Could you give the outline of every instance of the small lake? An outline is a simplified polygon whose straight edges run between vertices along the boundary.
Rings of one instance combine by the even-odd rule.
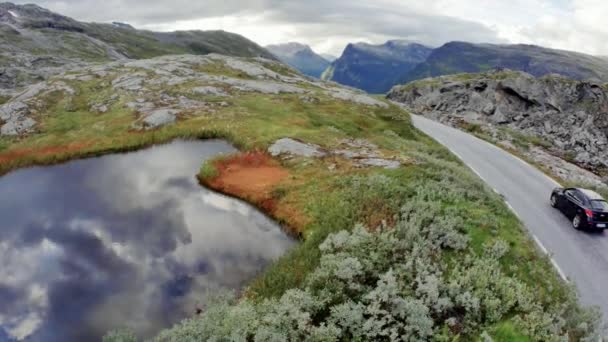
[[[222,153],[235,152],[234,148],[224,141],[180,141],[135,152],[75,161],[56,166],[31,168],[17,171],[0,178],[0,341],[97,341],[110,329],[129,326],[142,338],[148,337],[203,308],[206,296],[225,289],[238,290],[270,263],[285,253],[294,243],[277,224],[248,204],[210,191],[200,186],[195,177],[203,161]]]

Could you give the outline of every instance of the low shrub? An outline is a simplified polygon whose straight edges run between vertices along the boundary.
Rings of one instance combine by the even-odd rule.
[[[157,336],[156,341],[403,341],[471,339],[490,341],[496,327],[507,322],[532,340],[554,341],[569,340],[595,340],[599,339],[601,316],[596,311],[579,308],[574,291],[563,304],[546,306],[535,298],[535,289],[502,271],[500,261],[509,251],[509,245],[501,240],[486,244],[482,253],[475,253],[468,246],[469,239],[462,228],[462,219],[456,216],[446,216],[445,209],[434,202],[426,201],[424,193],[412,196],[411,204],[404,206],[394,227],[371,232],[360,224],[352,230],[333,233],[320,245],[321,259],[317,268],[306,277],[302,288],[288,290],[282,296],[258,301],[247,300],[237,301],[234,297],[222,296],[216,299],[202,316],[189,319]],[[125,341],[120,334],[109,334],[105,341]],[[459,255],[449,263],[444,262],[445,253]]]

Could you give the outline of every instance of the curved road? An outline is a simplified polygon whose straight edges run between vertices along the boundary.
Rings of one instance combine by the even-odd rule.
[[[461,131],[417,115],[412,115],[412,121],[416,127],[447,147],[474,171],[490,186],[503,195],[508,204],[526,226],[541,249],[550,254],[554,265],[562,277],[577,284],[584,305],[598,305],[604,314],[604,322],[608,317],[608,233],[593,233],[576,231],[572,227],[569,220],[558,211],[550,206],[548,199],[553,188],[559,185],[540,171],[496,146]]]

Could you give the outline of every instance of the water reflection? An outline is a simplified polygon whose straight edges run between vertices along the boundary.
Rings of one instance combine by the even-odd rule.
[[[273,222],[246,204],[201,188],[194,177],[202,161],[220,153],[234,151],[231,146],[221,141],[191,142],[177,142],[133,153],[72,162],[59,166],[22,170],[0,178],[0,340],[64,341],[97,339],[110,329],[129,324],[141,337],[146,337],[190,314],[204,301],[202,294],[222,288],[237,288],[250,279],[264,266],[285,252],[293,243]]]

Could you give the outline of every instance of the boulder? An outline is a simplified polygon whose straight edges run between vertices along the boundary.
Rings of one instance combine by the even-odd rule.
[[[289,138],[283,138],[278,140],[269,147],[268,152],[273,156],[278,156],[286,154],[288,155],[306,157],[323,157],[328,154],[325,152],[317,145],[305,143]]]

